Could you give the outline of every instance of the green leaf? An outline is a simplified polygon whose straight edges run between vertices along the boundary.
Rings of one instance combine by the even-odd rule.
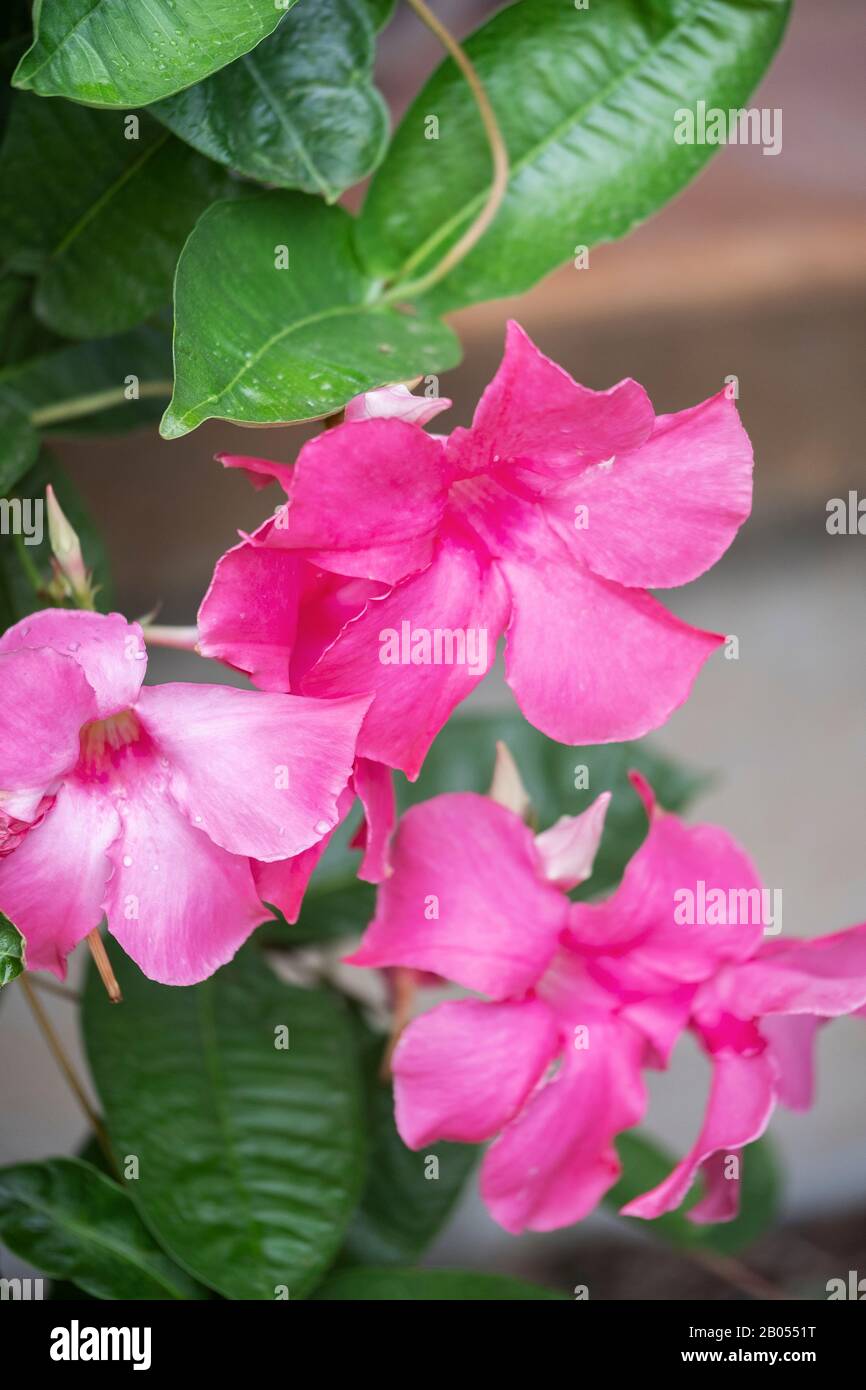
[[[201,1281],[233,1299],[273,1299],[280,1285],[299,1298],[322,1277],[341,1242],[363,1180],[360,1084],[349,1017],[341,1001],[330,992],[301,990],[279,983],[252,947],[206,982],[195,987],[173,988],[152,984],[122,955],[114,962],[125,1000],[122,1007],[111,1006],[94,972],[87,983],[83,1028],[91,1067],[116,1153],[138,1156],[141,1174],[135,1186],[136,1205],[163,1246]],[[276,1028],[289,1028],[289,1048],[276,1047]]]
[[[277,30],[254,50],[206,81],[151,107],[152,113],[178,136],[215,161],[263,183],[320,194],[330,202],[369,173],[382,158],[388,139],[388,110],[371,80],[376,45],[371,0],[319,0],[297,8]]]
[[[165,1255],[142,1222],[127,1192],[86,1163],[76,1159],[62,1158],[0,1169],[0,1233],[8,1247],[50,1277],[71,1281],[96,1298],[108,1300],[177,1300],[205,1298],[206,1293]]]
[[[51,348],[0,369],[0,398],[33,417],[47,435],[113,433],[157,422],[172,388],[171,342],[168,330],[158,325],[146,325],[124,334],[96,341]]]
[[[0,155],[0,204],[4,209],[0,251],[8,269],[37,275],[34,303],[36,315],[51,328],[68,337],[93,338],[129,329],[161,308],[169,298],[176,261],[185,240],[203,208],[227,191],[227,175],[174,137],[146,114],[125,116],[19,94],[16,100]]]
[[[675,113],[703,99],[709,107],[740,108],[759,80],[782,37],[791,0],[605,0],[580,10],[566,0],[523,0],[495,14],[465,45],[489,94],[508,147],[511,169],[507,195],[490,229],[463,262],[428,295],[438,313],[491,297],[517,294],[574,257],[576,247],[619,238],[676,194],[715,152],[715,145],[679,145],[674,139]],[[484,206],[491,179],[490,154],[477,109],[463,77],[450,60],[438,69],[408,110],[372,186],[358,228],[359,248],[371,274],[408,284],[437,263]],[[429,116],[439,119],[438,139],[424,138]]]
[[[352,218],[344,211],[300,194],[272,192],[213,205],[200,219],[179,258],[175,286],[175,393],[161,426],[164,437],[176,438],[210,418],[277,424],[334,413],[357,393],[455,365],[460,348],[451,330],[437,320],[369,303],[373,287],[358,267],[352,247]]]
[[[17,929],[4,914],[0,913],[0,989],[20,976],[25,968],[24,941]]]
[[[150,0],[143,10],[139,0],[41,0],[34,11],[34,41],[14,74],[14,85],[48,96],[62,96],[91,105],[126,108],[147,105],[207,77],[250,50],[275,29],[296,0],[170,0]]]
[[[39,437],[29,420],[28,415],[10,402],[0,399],[0,493],[4,496],[12,489],[35,462],[39,451]]]
[[[649,1233],[658,1236],[679,1247],[702,1248],[720,1254],[732,1255],[748,1247],[777,1221],[780,1198],[780,1180],[779,1171],[769,1139],[764,1138],[746,1147],[741,1156],[742,1174],[740,1213],[733,1222],[711,1225],[697,1225],[689,1221],[686,1214],[700,1198],[700,1184],[689,1196],[681,1208],[648,1223],[627,1217],[621,1218],[629,1224],[633,1220]],[[641,1133],[625,1133],[617,1138],[616,1145],[623,1167],[622,1177],[604,1199],[606,1205],[616,1210],[639,1195],[652,1189],[668,1176],[677,1160]]]
[[[33,285],[31,280],[11,273],[0,274],[0,372],[4,368],[63,345],[63,340],[38,321],[32,313],[30,301],[32,296]]]
[[[358,1209],[349,1230],[343,1255],[354,1263],[383,1265],[411,1263],[417,1260],[446,1221],[478,1159],[478,1146],[445,1142],[425,1145],[418,1153],[407,1148],[395,1129],[393,1089],[378,1078],[381,1043],[371,1050],[369,1124],[370,1150],[367,1180]]]
[[[317,1300],[338,1301],[360,1300],[415,1301],[532,1301],[565,1299],[564,1295],[542,1287],[500,1275],[438,1269],[359,1268],[339,1272],[331,1276],[313,1295]]]

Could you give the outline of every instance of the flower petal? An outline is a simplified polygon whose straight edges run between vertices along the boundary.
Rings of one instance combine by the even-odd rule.
[[[278,481],[286,493],[288,493],[292,476],[292,466],[256,457],[218,454],[215,459],[227,468],[241,470],[255,490],[259,491]]]
[[[345,407],[344,418],[347,423],[384,418],[397,418],[405,422],[422,426],[450,407],[452,403],[450,399],[436,396],[415,396],[403,383],[366,392],[351,399]]]
[[[497,560],[513,599],[513,616],[507,633],[506,677],[526,718],[548,736],[565,743],[599,743],[636,738],[661,725],[686,698],[703,663],[724,637],[687,626],[642,590],[628,589],[597,576],[574,560],[532,507],[512,506],[509,543]]]
[[[637,1033],[614,1017],[587,1017],[588,1047],[567,1047],[559,1073],[533,1096],[524,1109],[488,1151],[482,1169],[481,1192],[493,1218],[514,1235],[526,1229],[550,1230],[573,1224],[588,1214],[619,1177],[620,1165],[612,1142],[618,1133],[640,1122],[646,1107],[646,1093],[640,1070],[645,1045]]]
[[[734,404],[722,393],[689,410],[657,418],[651,437],[639,448],[585,469],[575,481],[540,504],[574,554],[600,576],[638,589],[683,585],[705,572],[724,554],[751,509],[753,451]],[[576,508],[586,508],[581,529],[575,529]]]
[[[402,1139],[412,1149],[440,1139],[472,1143],[491,1138],[516,1114],[559,1049],[559,1034],[552,1012],[539,1000],[498,1003],[462,1000],[443,1003],[410,1023],[400,1039],[393,1057],[396,1125]]]
[[[81,669],[96,696],[97,716],[102,718],[131,707],[135,702],[146,671],[147,655],[141,628],[137,623],[128,623],[122,615],[115,613],[106,615],[76,610],[49,609],[33,614],[10,628],[0,639],[0,654],[26,648],[49,648],[62,655],[73,659]]]
[[[699,1168],[716,1153],[731,1154],[757,1139],[764,1132],[774,1107],[774,1069],[769,1052],[747,1055],[732,1051],[717,1054],[713,1059],[713,1076],[706,1115],[698,1139],[690,1152],[657,1187],[633,1200],[621,1209],[621,1214],[652,1219],[679,1207],[690,1188]]]
[[[71,655],[60,655],[47,647],[41,650],[15,649],[0,653],[0,682],[3,688],[0,703],[0,787],[9,792],[32,789],[38,801],[37,788],[46,788],[58,777],[70,771],[78,761],[80,750],[79,734],[81,727],[97,715],[96,697],[84,674]]]
[[[171,795],[190,820],[223,849],[264,861],[289,858],[310,847],[337,823],[337,802],[352,772],[357,733],[369,702],[365,697],[328,701],[211,686],[175,684],[144,688],[137,709],[141,722],[170,766]]]
[[[271,915],[258,899],[249,858],[228,853],[214,844],[205,832],[194,828],[170,798],[163,779],[142,774],[124,802],[121,835],[109,851],[115,872],[107,888],[106,902],[109,930],[148,978],[164,984],[186,985],[200,982],[230,960],[256,926]]]
[[[655,814],[646,840],[629,862],[616,893],[601,903],[572,905],[569,932],[578,947],[597,953],[602,972],[607,963],[619,986],[667,990],[672,985],[709,979],[725,961],[744,960],[756,950],[763,938],[760,881],[747,854],[722,828],[707,824],[687,825],[670,813]],[[717,891],[723,896],[725,921],[708,906]]]
[[[269,691],[288,691],[290,655],[296,634],[301,583],[298,570],[304,563],[290,552],[244,541],[224,554],[217,563],[211,582],[198,613],[199,649],[204,656],[219,660],[247,673],[261,689]]]
[[[717,984],[717,996],[729,1010],[742,1019],[768,1014],[813,1014],[820,1017],[834,1017],[853,1012],[866,1004],[866,923],[822,938],[768,944],[758,956],[724,973]]]
[[[62,979],[66,973],[66,958],[75,945],[102,921],[107,883],[113,870],[106,852],[121,832],[120,820],[109,799],[71,780],[61,787],[52,807],[38,824],[28,831],[14,851],[0,860],[0,910],[15,924],[25,939],[27,969],[48,969]]]
[[[447,536],[427,569],[392,589],[384,598],[371,600],[358,618],[348,623],[340,636],[303,679],[303,693],[323,697],[354,692],[374,692],[375,697],[358,742],[359,755],[401,769],[414,781],[429,747],[457,704],[473,690],[494,663],[496,644],[507,618],[507,596],[494,568],[471,546],[454,536]]]
[[[379,419],[335,427],[304,445],[294,469],[287,529],[273,539],[293,549],[308,549],[311,561],[342,574],[394,583],[430,563],[435,535],[442,518],[450,476],[443,447],[420,428],[395,419]]]
[[[594,391],[575,382],[566,371],[541,353],[517,322],[508,322],[505,349],[501,365],[479,401],[470,430],[458,429],[450,437],[449,454],[461,476],[501,468],[507,472],[514,464],[533,473],[553,477],[569,477],[594,462],[636,447],[649,437],[655,413],[643,387],[628,379],[605,391]]]
[[[355,790],[364,808],[364,820],[350,847],[363,849],[364,854],[357,876],[365,882],[379,883],[391,873],[390,856],[390,843],[396,820],[396,803],[391,770],[383,764],[359,757],[356,761],[353,781]]]
[[[535,845],[541,859],[544,875],[550,882],[567,891],[573,888],[591,876],[594,860],[603,834],[605,819],[611,796],[609,791],[600,794],[586,811],[576,816],[562,816],[549,829],[535,836]]]
[[[362,966],[402,965],[433,972],[498,999],[523,992],[537,981],[554,953],[567,913],[568,899],[543,880],[531,832],[515,815],[478,794],[446,794],[409,808],[399,824],[392,851],[393,874],[380,886],[376,916],[349,963]]]

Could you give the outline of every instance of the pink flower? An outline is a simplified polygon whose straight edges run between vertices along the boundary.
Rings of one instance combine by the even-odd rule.
[[[25,936],[28,967],[65,975],[67,954],[106,916],[111,933],[148,976],[163,983],[186,984],[204,979],[232,956],[256,925],[269,918],[272,882],[303,879],[303,857],[312,855],[343,813],[357,734],[369,701],[364,698],[324,701],[205,685],[142,686],[147,660],[140,627],[117,615],[47,609],[10,628],[0,640],[3,699],[0,709],[0,908]]]
[[[765,943],[759,881],[747,856],[724,830],[710,825],[687,826],[673,815],[656,811],[646,784],[636,779],[651,816],[649,833],[611,897],[595,904],[572,903],[565,892],[589,874],[608,799],[536,836],[505,807],[474,795],[444,795],[409,809],[394,838],[394,874],[379,890],[377,913],[351,963],[430,970],[487,997],[445,1002],[408,1025],[393,1056],[397,1129],[414,1149],[440,1139],[475,1143],[497,1137],[484,1158],[480,1190],[494,1218],[509,1231],[554,1229],[581,1220],[616,1181],[620,1171],[614,1140],[618,1133],[641,1122],[647,1106],[643,1069],[666,1067],[678,1037],[690,1027],[713,1060],[714,1076],[706,1118],[694,1148],[663,1184],[623,1208],[628,1214],[652,1218],[679,1205],[700,1169],[707,1180],[705,1195],[690,1215],[696,1221],[730,1220],[737,1211],[739,1181],[730,1177],[725,1160],[763,1133],[776,1100],[798,1107],[810,1103],[809,1048],[818,1023],[866,1004],[866,925],[813,942]],[[691,925],[681,920],[683,903],[713,901],[713,890],[742,912],[697,912]]]
[[[472,427],[439,439],[389,408],[349,405],[347,422],[304,445],[294,468],[255,459],[227,460],[259,478],[270,475],[283,485],[290,502],[250,538],[221,560],[199,616],[203,650],[249,672],[260,685],[322,696],[368,693],[376,695],[358,741],[361,756],[416,776],[432,739],[493,663],[498,637],[506,632],[506,674],[523,712],[534,725],[562,742],[601,742],[636,737],[661,724],[687,696],[698,670],[722,637],[687,626],[645,591],[682,584],[702,573],[724,553],[750,509],[752,457],[734,405],[723,393],[679,414],[656,417],[644,389],[631,380],[599,393],[580,386],[538,351],[519,327],[510,324],[503,363],[478,405]]]

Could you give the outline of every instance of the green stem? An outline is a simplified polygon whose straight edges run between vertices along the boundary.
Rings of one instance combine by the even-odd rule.
[[[494,219],[507,191],[509,175],[509,164],[507,148],[490,100],[473,64],[460,44],[431,11],[423,0],[407,0],[419,19],[434,33],[452,57],[465,78],[475,100],[489,142],[492,164],[492,181],[486,201],[477,217],[438,263],[425,274],[413,281],[393,286],[383,295],[382,302],[420,297],[447,276],[469,253],[484,234]]]
[[[83,417],[124,403],[129,399],[126,394],[126,388],[122,386],[68,399],[33,411],[30,416],[31,424],[37,427],[44,427]],[[139,387],[139,398],[171,397],[173,387],[170,381],[143,382]]]

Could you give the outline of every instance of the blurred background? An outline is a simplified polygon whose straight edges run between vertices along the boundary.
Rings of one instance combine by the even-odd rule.
[[[439,386],[455,402],[448,427],[469,423],[475,401],[499,362],[506,318],[516,316],[543,350],[592,388],[632,375],[646,386],[659,413],[681,409],[713,394],[736,375],[741,413],[756,450],[756,487],[753,517],[725,558],[704,579],[663,599],[687,621],[739,637],[739,660],[716,655],[699,679],[692,698],[653,740],[657,748],[715,776],[692,813],[725,824],[749,849],[767,885],[782,889],[787,934],[825,934],[866,918],[866,537],[827,535],[827,501],[865,488],[863,368],[866,343],[866,153],[862,64],[866,38],[866,8],[861,0],[799,0],[779,56],[749,105],[783,109],[783,149],[772,159],[753,146],[730,147],[670,206],[623,242],[591,250],[588,270],[564,269],[518,300],[495,302],[453,316],[466,358]],[[160,622],[191,624],[218,555],[263,518],[270,502],[212,461],[217,450],[292,460],[309,431],[299,428],[252,432],[212,422],[175,443],[162,442],[155,432],[60,445],[58,453],[86,500],[109,548],[117,607],[133,618],[162,603]],[[831,1024],[819,1042],[818,1102],[807,1116],[778,1113],[772,1128],[785,1170],[784,1224],[749,1253],[747,1266],[758,1278],[815,1288],[853,1268],[866,1276],[866,1022]],[[742,1267],[706,1267],[654,1245],[649,1260],[642,1235],[603,1215],[555,1236],[512,1238],[497,1228],[471,1190],[427,1260],[589,1286],[593,1298],[741,1298],[750,1285]],[[72,1151],[84,1137],[81,1120],[15,990],[3,1002],[4,1056],[16,1062],[0,1068],[1,1164]],[[669,1073],[653,1078],[649,1131],[682,1152],[697,1132],[709,1074],[704,1060],[684,1042]],[[379,83],[397,116],[441,55],[409,12],[400,12],[380,44]],[[193,656],[162,651],[150,659],[150,680],[224,678]],[[474,0],[438,0],[436,11],[462,35],[495,6]],[[473,698],[473,707],[507,707],[511,696],[497,673]],[[72,1009],[45,995],[57,1028],[80,1058]],[[20,1272],[22,1264],[6,1254],[1,1273]]]

